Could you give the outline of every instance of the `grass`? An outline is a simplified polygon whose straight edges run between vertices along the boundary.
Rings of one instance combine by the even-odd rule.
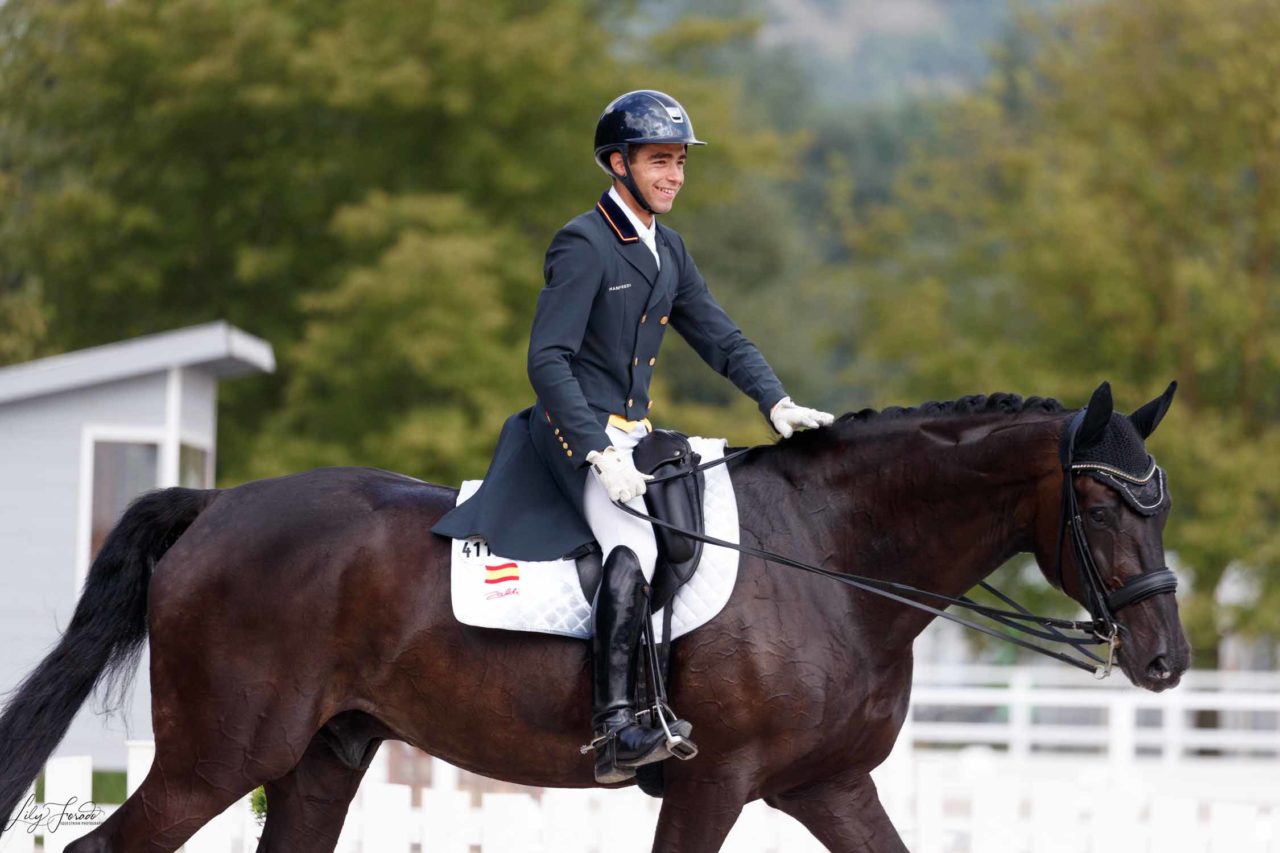
[[[92,800],[97,804],[119,804],[124,802],[127,797],[127,774],[123,771],[93,771]]]
[[[111,805],[123,803],[126,798],[126,785],[127,775],[125,771],[94,771],[92,778],[91,798],[94,803]],[[45,778],[42,772],[36,781],[35,792],[36,801],[43,803],[45,795]]]

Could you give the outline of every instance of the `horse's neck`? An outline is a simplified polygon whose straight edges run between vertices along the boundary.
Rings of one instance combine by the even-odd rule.
[[[811,468],[822,484],[812,483],[796,494],[796,502],[825,505],[820,515],[800,511],[797,516],[822,520],[807,534],[820,541],[816,553],[831,556],[830,567],[863,575],[887,579],[952,596],[964,594],[1014,554],[1032,549],[1037,487],[1053,470],[1057,418],[1008,415],[906,421],[851,437],[847,449],[828,455],[825,465]],[[908,643],[934,618],[928,613],[894,606],[855,592],[866,611],[892,613],[890,624],[881,625],[886,640]]]

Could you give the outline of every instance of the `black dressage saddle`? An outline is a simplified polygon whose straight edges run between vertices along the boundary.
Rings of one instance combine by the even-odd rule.
[[[693,577],[704,543],[655,524],[658,558],[652,583],[651,608],[655,613],[669,604],[679,589]],[[703,501],[705,482],[703,472],[695,470],[692,474],[649,485],[643,498],[650,515],[668,523],[701,534],[705,532]],[[660,477],[696,468],[702,458],[691,449],[687,436],[677,431],[657,429],[645,436],[633,450],[633,462],[640,472]],[[593,601],[600,583],[602,555],[597,550],[577,560],[579,578],[587,601]]]

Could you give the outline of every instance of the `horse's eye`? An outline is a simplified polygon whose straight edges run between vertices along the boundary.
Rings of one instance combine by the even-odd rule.
[[[1106,508],[1100,507],[1091,508],[1088,513],[1090,518],[1093,522],[1101,524],[1106,522],[1109,517],[1109,512]]]

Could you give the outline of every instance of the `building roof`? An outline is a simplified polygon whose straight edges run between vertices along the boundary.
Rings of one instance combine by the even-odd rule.
[[[0,404],[109,382],[177,367],[200,367],[220,378],[228,378],[256,372],[275,372],[274,350],[269,343],[223,321],[209,323],[130,339],[0,368]]]

